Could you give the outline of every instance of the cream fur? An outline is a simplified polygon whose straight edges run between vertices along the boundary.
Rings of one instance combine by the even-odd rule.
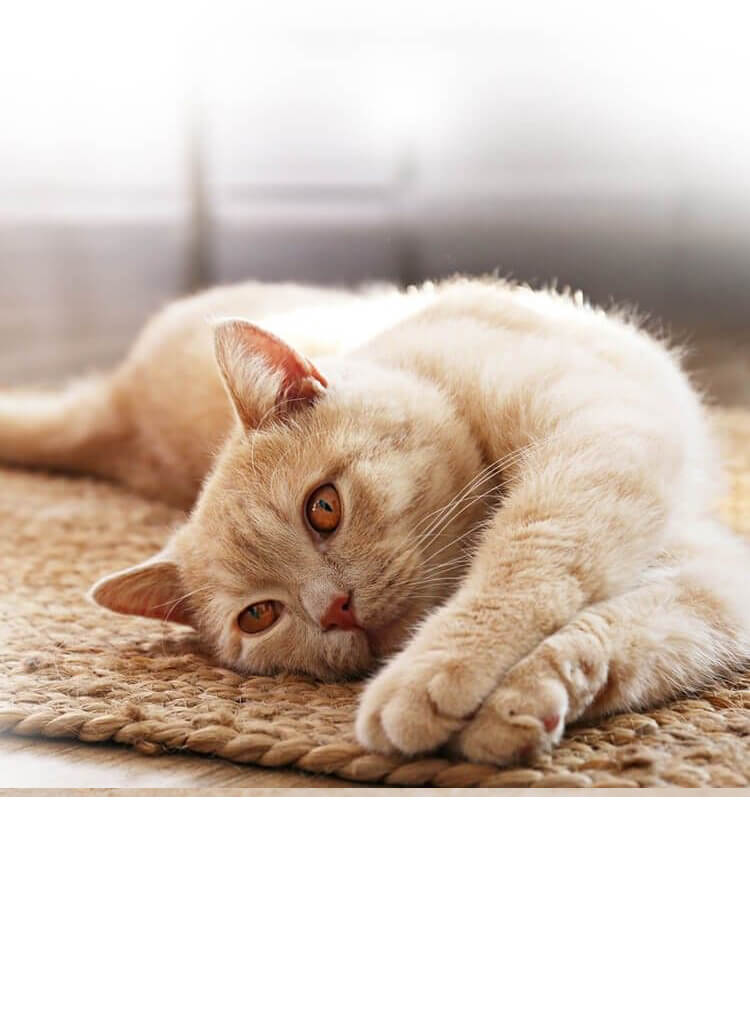
[[[147,325],[128,359],[114,373],[54,396],[0,396],[0,459],[96,473],[193,510],[155,561],[105,578],[93,590],[94,598],[113,609],[189,621],[200,629],[221,660],[249,673],[301,668],[324,680],[382,666],[364,690],[357,726],[359,740],[376,750],[418,753],[448,745],[473,760],[508,762],[555,744],[570,720],[650,704],[703,687],[750,658],[750,597],[745,582],[748,548],[713,518],[721,470],[700,400],[671,352],[623,315],[607,314],[574,297],[497,282],[459,279],[404,293],[387,288],[357,293],[257,283],[217,289],[173,305]],[[282,350],[282,364],[263,356],[247,326],[219,326],[220,373],[214,358],[211,319],[249,318],[313,359],[323,381],[296,376],[301,358]],[[315,486],[336,485],[344,508],[341,526],[330,539],[317,541],[304,525],[304,502]],[[365,631],[322,632],[320,621],[331,598],[349,591]],[[277,622],[260,635],[242,635],[236,617],[246,605],[272,598],[284,607]]]

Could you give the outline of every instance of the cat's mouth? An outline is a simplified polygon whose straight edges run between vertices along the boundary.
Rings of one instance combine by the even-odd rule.
[[[349,592],[344,614],[337,610],[335,623],[330,626],[324,626],[325,634],[344,635],[359,650],[360,645],[367,644],[368,658],[379,660],[396,650],[402,643],[413,605],[391,610],[385,614],[379,614],[379,621],[361,613],[357,600],[353,599],[354,593]]]
[[[323,636],[330,641],[331,649],[327,656],[325,674],[321,676],[321,671],[317,670],[315,675],[325,680],[336,680],[347,679],[373,671],[403,647],[410,633],[424,612],[424,604],[419,600],[406,600],[394,613],[380,614],[380,621],[373,620],[365,613],[357,612],[356,622],[350,627],[332,629]]]
[[[374,670],[387,657],[397,651],[405,636],[403,619],[397,618],[376,627],[360,625],[333,633],[339,639],[336,658],[330,657],[333,661],[330,669],[335,679],[346,678]]]

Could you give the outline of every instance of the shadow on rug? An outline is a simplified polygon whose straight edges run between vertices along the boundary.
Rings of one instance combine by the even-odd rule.
[[[87,603],[83,594],[99,575],[135,562],[159,548],[179,514],[100,482],[0,470],[0,643],[0,730],[24,735],[130,744],[145,753],[187,750],[266,767],[291,767],[350,780],[395,785],[551,787],[743,786],[750,784],[750,673],[735,675],[732,685],[646,713],[614,716],[592,727],[572,728],[556,751],[527,767],[504,769],[441,758],[399,759],[367,753],[354,740],[352,729],[359,688],[356,684],[320,685],[295,677],[246,679],[214,665],[200,653],[194,634],[141,620],[111,616]],[[737,531],[750,534],[750,412],[734,410],[716,413],[716,422],[725,443],[732,492],[723,505],[724,515]]]

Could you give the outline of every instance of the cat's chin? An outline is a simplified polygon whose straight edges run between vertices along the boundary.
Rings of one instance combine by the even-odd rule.
[[[378,662],[373,653],[369,635],[360,629],[355,630],[337,631],[325,636],[329,649],[320,666],[311,667],[306,671],[320,682],[338,682],[355,679],[365,675],[377,666]]]
[[[309,671],[313,677],[322,682],[338,682],[363,678],[372,673],[390,656],[399,650],[407,638],[410,628],[406,626],[403,619],[397,619],[374,630],[359,630],[346,632],[341,638],[347,642],[347,649],[329,666]]]

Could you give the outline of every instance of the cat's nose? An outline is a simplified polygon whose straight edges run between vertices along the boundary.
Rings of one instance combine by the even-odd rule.
[[[354,612],[352,604],[351,593],[335,595],[321,618],[321,626],[325,632],[336,629],[348,630],[359,627]]]

